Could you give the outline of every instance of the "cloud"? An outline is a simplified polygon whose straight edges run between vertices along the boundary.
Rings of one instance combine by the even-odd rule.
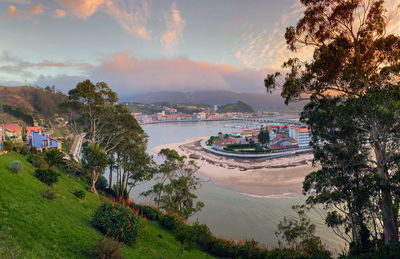
[[[149,2],[146,0],[107,0],[106,3],[106,12],[125,30],[129,33],[144,39],[151,39],[151,32],[145,27],[151,15],[151,10]]]
[[[22,9],[17,9],[14,5],[10,5],[8,9],[8,17],[11,18],[18,18],[27,19],[32,18],[33,15],[37,15],[42,13],[44,9],[44,7],[42,4],[38,4],[40,5],[33,6],[29,9],[26,10]]]
[[[104,4],[105,0],[56,0],[67,12],[73,15],[82,19],[86,19],[95,13],[98,8],[102,5]]]
[[[31,70],[39,70],[53,68],[64,68],[62,69],[71,68],[77,68],[81,70],[86,70],[92,67],[92,65],[88,63],[82,62],[58,62],[46,60],[41,61],[37,62],[26,61],[11,55],[9,52],[2,52],[0,55],[0,72],[16,75],[20,75],[26,78],[26,77],[30,78],[34,76]]]
[[[66,12],[65,11],[60,9],[56,9],[53,15],[54,18],[62,18],[66,16]]]
[[[42,87],[55,85],[57,89],[62,91],[66,93],[77,85],[77,83],[85,80],[89,78],[88,77],[83,75],[72,75],[62,74],[54,76],[50,75],[45,75],[41,74],[37,79],[32,82],[32,85],[36,85]]]
[[[263,81],[266,71],[258,70],[243,69],[228,65],[218,65],[208,62],[191,60],[186,58],[162,59],[139,59],[125,52],[118,52],[110,55],[103,55],[99,65],[90,70],[89,77],[96,81],[105,81],[120,92],[125,94],[137,91],[179,90],[232,90],[250,92],[264,92]]]
[[[171,9],[169,13],[165,15],[165,20],[167,28],[165,32],[163,34],[161,38],[161,43],[169,52],[173,52],[174,47],[179,44],[179,42],[182,38],[185,25],[185,21],[181,18],[180,12],[177,8],[175,0],[172,4]]]
[[[0,0],[0,3],[15,4],[31,4],[31,1],[27,0]]]

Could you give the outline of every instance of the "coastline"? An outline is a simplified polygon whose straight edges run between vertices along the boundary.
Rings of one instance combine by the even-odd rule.
[[[200,167],[198,173],[203,177],[207,178],[223,187],[237,191],[243,194],[259,197],[266,197],[270,198],[283,197],[297,197],[302,195],[302,184],[306,175],[316,169],[312,167],[311,163],[313,156],[312,154],[303,154],[295,156],[269,159],[250,159],[227,157],[208,152],[200,146],[200,141],[206,137],[206,136],[189,139],[183,142],[166,144],[152,148],[151,151],[156,154],[163,148],[175,149],[179,154],[188,156],[192,154],[199,156],[198,163]]]

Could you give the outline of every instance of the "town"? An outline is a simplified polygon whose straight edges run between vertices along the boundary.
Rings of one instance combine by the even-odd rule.
[[[278,152],[297,149],[305,149],[310,147],[310,142],[312,138],[311,132],[306,126],[299,123],[292,124],[275,124],[267,125],[258,129],[244,130],[240,132],[233,132],[229,134],[225,134],[220,131],[217,136],[210,137],[206,144],[216,150],[228,152],[251,153],[261,153]]]

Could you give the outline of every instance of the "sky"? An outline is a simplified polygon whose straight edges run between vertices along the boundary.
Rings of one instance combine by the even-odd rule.
[[[37,85],[43,87],[47,85],[54,85],[65,92],[74,87],[78,82],[89,78],[94,82],[103,81],[122,95],[153,91],[179,90],[183,91],[204,90],[230,90],[238,92],[264,92],[263,79],[269,73],[280,70],[282,62],[293,54],[288,51],[284,39],[285,28],[290,25],[294,25],[303,12],[302,6],[295,0],[0,0],[0,85]],[[296,54],[301,57],[308,57],[312,51],[305,49]]]

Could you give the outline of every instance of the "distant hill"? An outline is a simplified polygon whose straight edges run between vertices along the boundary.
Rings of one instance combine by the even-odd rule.
[[[19,107],[24,111],[29,113],[36,114],[41,117],[48,118],[52,117],[54,114],[58,113],[58,105],[66,100],[67,96],[61,92],[55,90],[51,88],[44,89],[36,87],[28,86],[14,87],[10,87],[0,86],[0,102],[7,105],[14,107]]]
[[[238,103],[224,105],[219,107],[218,108],[217,112],[221,113],[234,112],[242,112],[253,113],[254,111],[254,110],[250,105],[240,101],[236,102]]]
[[[175,103],[189,103],[196,104],[201,103],[211,105],[224,105],[234,103],[241,101],[251,105],[256,110],[284,111],[291,110],[301,110],[305,103],[292,103],[288,106],[284,104],[284,100],[279,93],[268,94],[264,93],[240,93],[229,91],[204,91],[186,92],[172,91],[170,92],[156,92],[133,95],[129,97],[120,97],[121,101],[144,103],[168,102]]]

